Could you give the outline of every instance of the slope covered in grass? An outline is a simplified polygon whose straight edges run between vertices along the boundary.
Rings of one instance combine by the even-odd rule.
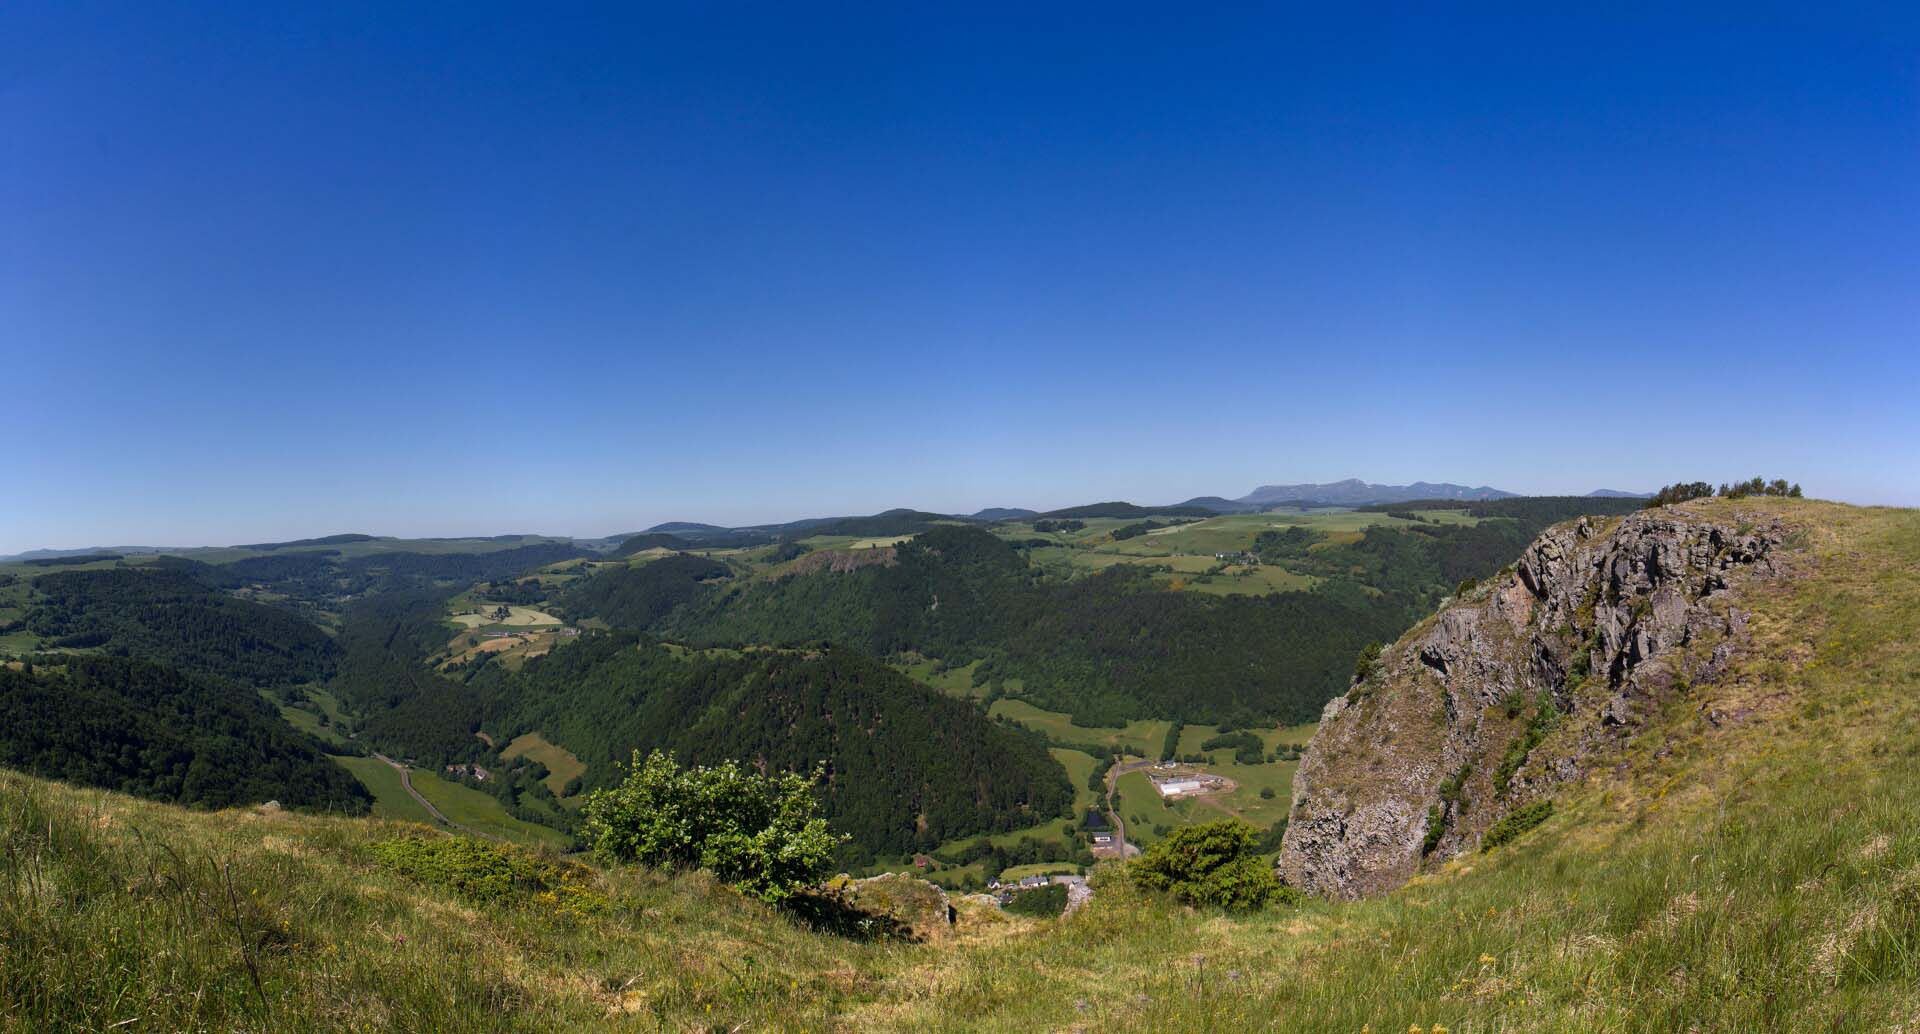
[[[953,940],[939,945],[869,944],[817,932],[698,878],[498,864],[524,882],[488,898],[436,877],[416,848],[386,847],[417,826],[239,811],[209,815],[0,774],[0,1029],[122,1029],[1272,1031],[1466,1031],[1913,1030],[1920,1021],[1920,514],[1778,502],[1809,525],[1798,576],[1751,600],[1756,650],[1731,678],[1675,704],[1630,745],[1621,767],[1564,790],[1549,821],[1496,852],[1469,855],[1387,897],[1233,918],[1175,907],[1103,879],[1093,903],[1062,920],[967,920]]]

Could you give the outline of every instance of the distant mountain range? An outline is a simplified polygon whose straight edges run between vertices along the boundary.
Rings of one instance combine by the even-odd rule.
[[[1102,503],[1043,512],[1020,507],[990,507],[965,515],[946,515],[908,509],[889,510],[876,515],[811,518],[782,523],[735,527],[680,521],[661,523],[645,530],[591,539],[571,539],[574,544],[596,551],[615,551],[634,538],[649,535],[674,536],[704,548],[751,546],[790,537],[827,534],[878,536],[917,534],[932,523],[955,520],[988,523],[1046,517],[1193,515],[1258,512],[1278,506],[1359,506],[1421,500],[1495,500],[1521,495],[1488,486],[1471,487],[1452,483],[1415,482],[1407,485],[1387,485],[1350,479],[1334,482],[1259,486],[1237,500],[1215,495],[1196,497],[1177,504],[1144,506],[1121,502]],[[191,549],[145,546],[120,546],[65,550],[38,549],[0,558],[1,563],[108,553],[127,555],[195,552]],[[374,535],[354,534],[287,542],[228,547],[262,551],[378,541]],[[1651,498],[1651,494],[1603,488],[1585,494],[1590,498]],[[500,542],[542,539],[533,535],[493,536]],[[392,539],[392,547],[404,549],[407,539]]]
[[[1407,485],[1389,485],[1369,483],[1356,479],[1347,479],[1338,482],[1319,484],[1263,485],[1235,501],[1240,504],[1265,506],[1287,503],[1317,503],[1339,505],[1359,505],[1398,502],[1421,499],[1486,500],[1513,497],[1518,494],[1486,486],[1471,487],[1450,483],[1417,482]]]

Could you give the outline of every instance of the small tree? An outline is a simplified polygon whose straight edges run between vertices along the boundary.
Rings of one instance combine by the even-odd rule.
[[[627,778],[618,786],[593,793],[584,808],[584,832],[596,855],[608,861],[641,863],[663,868],[704,868],[746,893],[769,902],[779,902],[826,876],[841,841],[815,813],[819,805],[812,792],[820,773],[810,778],[791,773],[763,777],[730,761],[715,767],[679,768],[671,754],[656,750],[643,761],[636,750]]]
[[[1354,675],[1354,682],[1365,682],[1377,669],[1382,650],[1381,645],[1377,642],[1369,642],[1361,649],[1356,660]]]
[[[1257,910],[1272,902],[1297,900],[1299,893],[1282,885],[1271,867],[1257,852],[1261,831],[1241,820],[1228,820],[1180,828],[1155,844],[1129,867],[1135,883],[1148,889],[1166,891],[1185,902],[1237,911]]]

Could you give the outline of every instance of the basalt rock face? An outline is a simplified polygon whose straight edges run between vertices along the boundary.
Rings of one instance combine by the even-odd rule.
[[[1618,749],[1646,718],[1685,687],[1718,678],[1746,636],[1739,595],[1750,580],[1779,575],[1778,550],[1789,530],[1776,516],[1738,513],[1719,519],[1683,507],[1665,507],[1611,520],[1585,518],[1548,529],[1509,570],[1464,594],[1386,649],[1372,674],[1329,704],[1293,782],[1293,807],[1278,865],[1289,884],[1321,895],[1350,898],[1393,888],[1427,867],[1477,847],[1490,826],[1515,809],[1552,794],[1553,787],[1615,762]]]

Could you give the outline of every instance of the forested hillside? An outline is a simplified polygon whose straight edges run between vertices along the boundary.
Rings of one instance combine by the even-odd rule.
[[[618,567],[599,573],[560,597],[560,603],[570,612],[596,616],[614,626],[637,629],[650,627],[677,607],[697,600],[705,583],[728,576],[731,570],[723,564],[703,557],[681,554],[662,558],[636,567]]]
[[[159,568],[125,568],[112,570],[63,572],[39,576],[32,584],[41,596],[26,616],[27,627],[57,647],[87,649],[163,663],[187,670],[259,686],[310,681],[329,677],[339,656],[333,641],[312,624],[284,610],[227,596],[178,570]]]
[[[42,776],[193,806],[221,807],[273,799],[287,806],[358,813],[366,810],[371,798],[353,777],[329,760],[310,740],[292,730],[254,690],[219,680],[192,676],[162,665],[111,657],[75,656],[56,666],[41,665],[31,670],[0,668],[0,764]]]
[[[737,758],[774,770],[808,771],[825,761],[827,814],[866,851],[923,850],[956,837],[1025,827],[1070,813],[1072,789],[1042,743],[988,719],[969,703],[939,695],[860,653],[842,649],[806,652],[759,650],[736,655],[691,655],[626,633],[595,635],[530,662],[517,675],[492,668],[473,681],[472,692],[491,701],[487,726],[499,741],[536,729],[589,762],[589,784],[609,783],[633,751],[664,747],[695,763]]]
[[[1140,570],[1120,567],[1087,579],[1059,583],[1043,579],[1011,544],[979,529],[940,525],[895,548],[887,562],[821,566],[813,573],[699,586],[686,577],[701,560],[685,557],[677,567],[656,569],[670,560],[595,576],[568,598],[569,604],[620,627],[658,632],[699,645],[806,645],[830,641],[882,657],[909,651],[958,663],[984,659],[980,678],[1023,683],[1021,694],[1048,708],[1071,712],[1084,724],[1113,724],[1148,715],[1209,723],[1232,720],[1309,721],[1349,675],[1353,658],[1365,642],[1390,638],[1408,623],[1410,599],[1336,588],[1253,597],[1215,597],[1160,591]],[[622,606],[626,599],[644,599],[646,606]]]
[[[472,733],[479,727],[481,708],[474,695],[461,685],[437,674],[424,661],[447,640],[444,592],[416,588],[375,595],[356,602],[346,612],[340,637],[342,657],[332,688],[345,705],[364,717],[360,736],[371,745],[439,762],[464,757],[478,748]]]

